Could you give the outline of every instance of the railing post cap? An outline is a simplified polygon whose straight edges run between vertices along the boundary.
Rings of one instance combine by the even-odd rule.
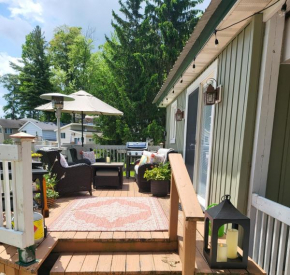
[[[33,141],[31,140],[35,139],[35,136],[22,132],[18,133],[8,136],[11,138],[17,140],[15,141],[19,140],[20,141],[29,140]]]

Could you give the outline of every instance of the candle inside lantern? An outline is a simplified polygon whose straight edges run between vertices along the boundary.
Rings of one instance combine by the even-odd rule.
[[[226,243],[228,248],[227,251],[227,257],[231,259],[233,259],[237,258],[237,254],[238,240],[238,230],[236,229],[229,229],[227,230],[226,239]]]
[[[227,262],[227,244],[219,243],[217,249],[217,262]]]
[[[110,163],[110,157],[106,157],[106,162],[109,163]]]

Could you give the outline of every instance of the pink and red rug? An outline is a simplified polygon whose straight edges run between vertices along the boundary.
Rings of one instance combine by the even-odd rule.
[[[168,220],[161,206],[156,198],[138,197],[119,198],[113,197],[95,197],[93,198],[77,199],[68,205],[54,222],[48,228],[49,231],[157,231],[168,230]]]

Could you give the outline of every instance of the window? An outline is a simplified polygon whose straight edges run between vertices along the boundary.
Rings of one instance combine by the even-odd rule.
[[[64,139],[65,139],[65,133],[61,133],[61,138]]]
[[[12,134],[13,133],[11,128],[5,128],[5,134]]]
[[[2,133],[2,127],[0,127],[0,133]]]
[[[177,109],[177,101],[174,101],[171,106],[170,117],[170,143],[175,143],[176,141],[176,121],[175,116]]]

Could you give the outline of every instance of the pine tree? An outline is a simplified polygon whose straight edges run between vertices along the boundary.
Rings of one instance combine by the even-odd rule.
[[[119,16],[114,12],[112,25],[115,31],[115,36],[111,39],[106,36],[107,42],[103,50],[103,57],[110,73],[110,83],[107,87],[107,92],[101,95],[107,102],[114,94],[114,100],[110,103],[124,112],[124,116],[120,118],[111,118],[101,117],[98,121],[104,137],[97,140],[103,143],[114,137],[113,142],[123,143],[129,140],[143,140],[147,138],[153,138],[155,144],[164,140],[163,134],[165,125],[165,109],[159,110],[152,102],[154,98],[192,31],[198,19],[197,16],[199,12],[193,8],[199,1],[183,0],[147,0],[144,11],[144,0],[119,0],[120,10],[123,16]]]
[[[52,86],[49,79],[50,78],[49,61],[46,52],[47,47],[45,39],[43,35],[39,26],[37,26],[31,33],[26,36],[26,40],[22,48],[22,56],[21,61],[22,65],[18,65],[11,63],[12,68],[19,72],[19,77],[18,75],[19,83],[19,108],[21,112],[30,117],[37,118],[39,117],[39,111],[34,110],[34,108],[46,102],[46,101],[40,98],[41,94],[52,92]],[[51,116],[48,114],[49,118]]]

